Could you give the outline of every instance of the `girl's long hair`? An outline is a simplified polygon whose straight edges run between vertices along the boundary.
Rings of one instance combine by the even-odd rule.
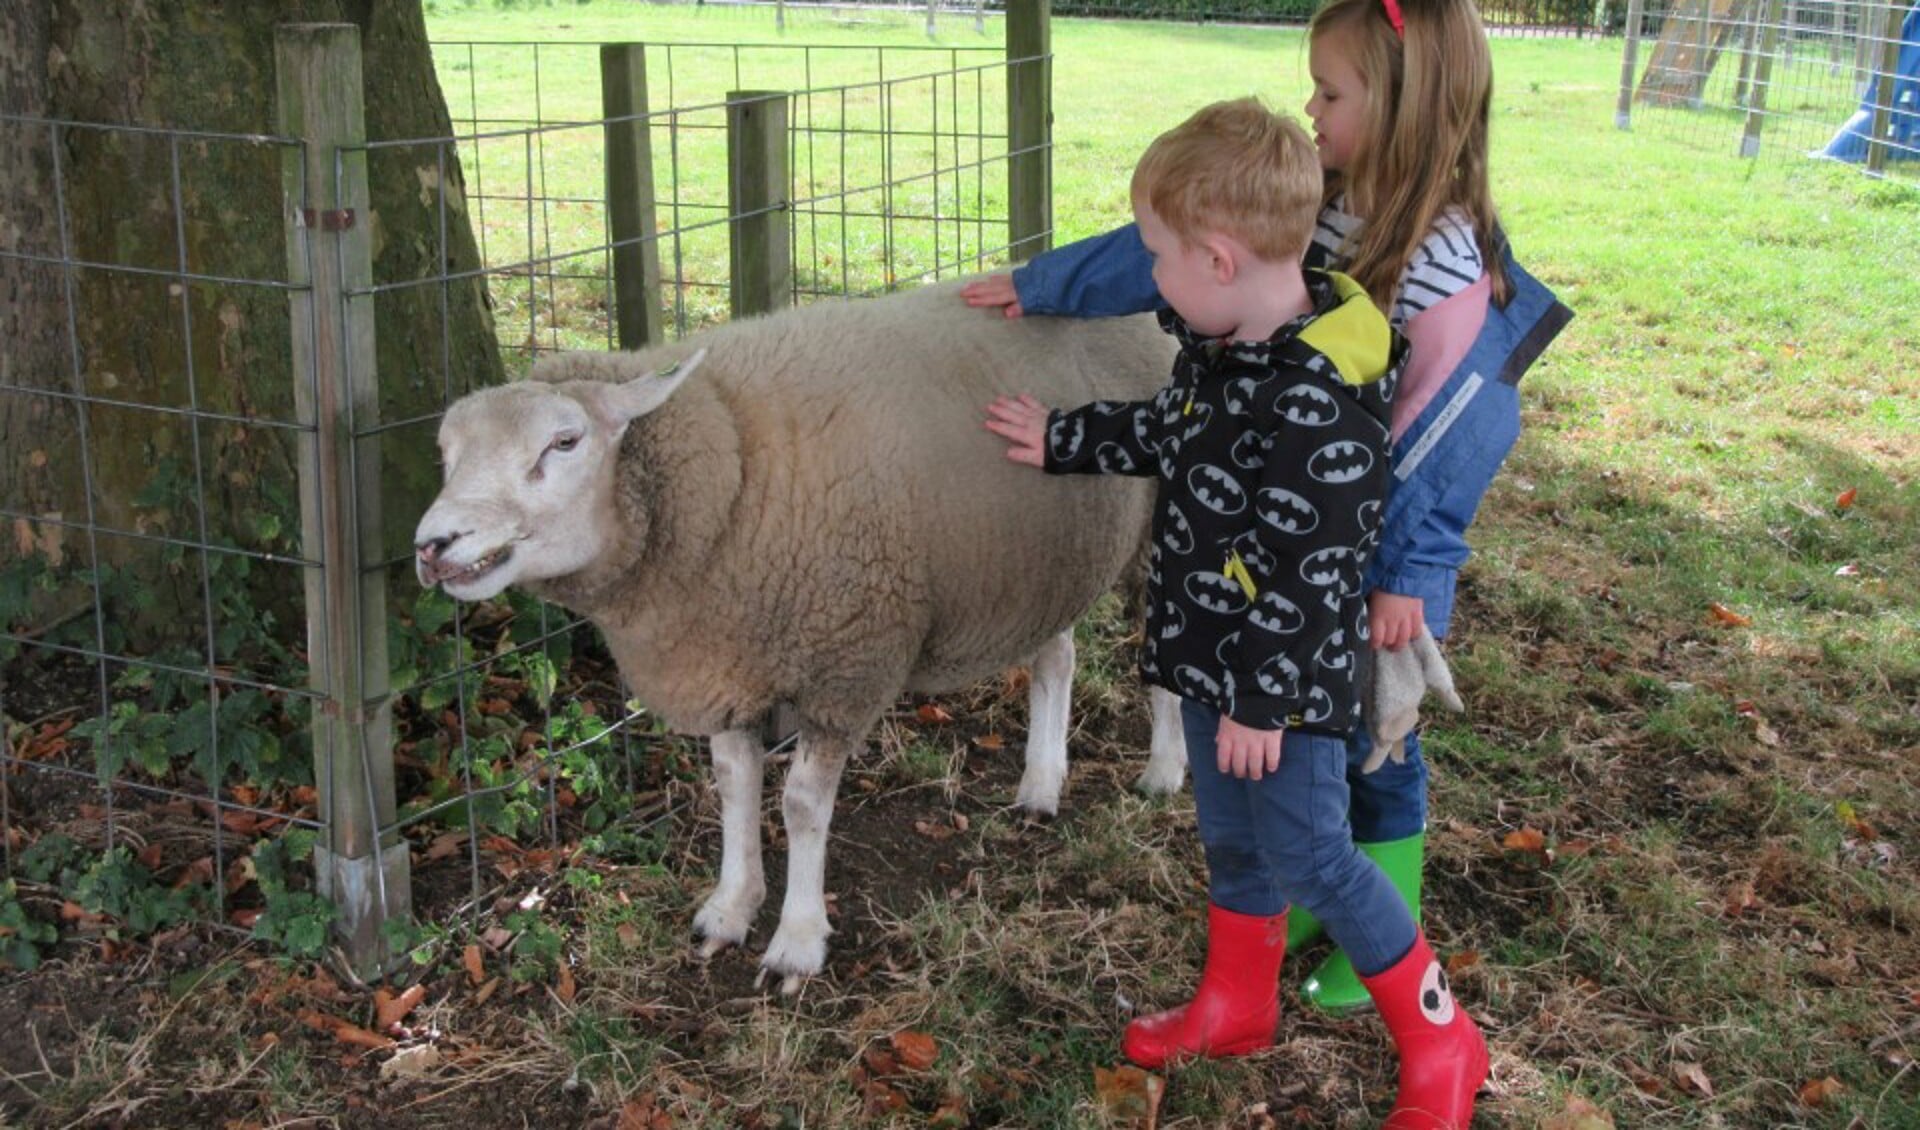
[[[1492,87],[1491,57],[1484,28],[1472,0],[1397,0],[1404,17],[1404,36],[1395,33],[1382,0],[1331,0],[1314,15],[1309,32],[1311,42],[1334,34],[1367,85],[1367,128],[1348,170],[1326,174],[1324,202],[1346,193],[1348,210],[1366,221],[1345,255],[1345,272],[1361,283],[1383,309],[1391,307],[1404,268],[1442,214],[1458,207],[1471,220],[1496,301],[1504,304],[1509,292],[1488,175],[1488,126]]]

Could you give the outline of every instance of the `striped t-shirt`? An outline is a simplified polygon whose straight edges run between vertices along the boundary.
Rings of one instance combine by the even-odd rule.
[[[1437,218],[1431,231],[1416,250],[1401,275],[1389,319],[1394,328],[1403,330],[1416,315],[1474,284],[1486,270],[1470,218],[1458,209],[1450,209]],[[1328,256],[1328,265],[1337,269],[1346,264],[1348,241],[1357,235],[1365,221],[1344,211],[1345,197],[1341,196],[1320,209],[1312,244]]]

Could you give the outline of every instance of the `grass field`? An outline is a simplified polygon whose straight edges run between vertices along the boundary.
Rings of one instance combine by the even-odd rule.
[[[1494,1048],[1494,1086],[1475,1127],[1903,1127],[1920,1124],[1920,377],[1920,190],[1814,162],[1709,155],[1662,132],[1613,129],[1617,42],[1496,41],[1495,193],[1520,256],[1578,315],[1525,383],[1527,433],[1481,513],[1450,650],[1469,713],[1435,720],[1427,927]],[[1272,1052],[1174,1073],[1154,1113],[1115,1068],[1125,1007],[1177,1003],[1200,961],[1201,872],[1189,797],[1150,801],[1127,790],[1146,732],[1117,613],[1085,625],[1074,772],[1058,822],[1028,826],[1009,810],[1025,716],[1016,680],[941,702],[947,718],[904,703],[844,786],[829,875],[837,932],[828,970],[791,1001],[754,988],[755,949],[695,962],[687,926],[718,864],[716,805],[691,771],[677,787],[687,814],[646,867],[524,851],[498,867],[492,920],[508,920],[530,884],[545,894],[540,940],[567,975],[477,992],[453,940],[421,971],[421,1020],[446,1058],[419,1079],[383,1075],[384,1053],[355,1054],[294,1018],[315,1006],[371,1024],[372,1005],[303,968],[277,969],[255,952],[156,951],[100,983],[85,962],[53,963],[7,999],[79,1017],[47,1065],[4,1079],[38,1096],[20,1117],[28,1125],[712,1126],[1372,1127],[1390,1105],[1394,1060],[1377,1021],[1318,1017],[1291,1001],[1320,952],[1289,957],[1280,1041]],[[1056,219],[1062,239],[1094,233],[1124,218],[1126,173],[1145,141],[1208,101],[1252,92],[1293,110],[1305,101],[1304,54],[1294,31],[1056,21]],[[597,4],[505,12],[440,5],[428,17],[435,40],[927,44],[916,15],[887,20],[796,11],[783,39],[764,10]],[[593,117],[596,82],[586,53],[549,56],[536,114],[518,50],[441,52],[442,78],[458,121],[469,88],[500,117]],[[591,207],[551,208],[534,237],[525,211],[487,217],[493,245],[568,250],[600,242]],[[552,304],[532,328],[587,343],[604,334],[589,301]],[[556,135],[548,174],[593,192],[597,126],[572,150]],[[690,99],[731,85],[726,53],[686,56]],[[964,19],[941,17],[940,45],[988,45]],[[136,1028],[73,1003],[92,993],[119,1003]],[[689,161],[689,195],[711,198],[716,180]]]

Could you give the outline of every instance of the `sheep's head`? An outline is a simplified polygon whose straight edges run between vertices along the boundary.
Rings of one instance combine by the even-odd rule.
[[[568,576],[592,563],[606,547],[616,456],[629,423],[659,407],[703,359],[704,349],[671,370],[618,383],[596,381],[524,382],[478,391],[450,407],[438,432],[444,478],[442,490],[419,522],[415,536],[417,576],[424,587],[438,586],[458,600],[485,600],[516,583]]]

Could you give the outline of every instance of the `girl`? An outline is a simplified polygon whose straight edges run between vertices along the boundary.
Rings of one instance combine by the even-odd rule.
[[[1329,0],[1309,26],[1309,64],[1315,91],[1307,106],[1324,175],[1323,204],[1308,264],[1339,269],[1358,280],[1413,345],[1393,405],[1394,484],[1368,574],[1369,634],[1373,647],[1402,647],[1425,626],[1438,639],[1447,635],[1457,574],[1469,553],[1463,536],[1494,474],[1518,435],[1517,380],[1571,315],[1513,261],[1496,222],[1486,176],[1492,67],[1483,27],[1470,0]],[[1383,968],[1355,970],[1346,955],[1336,952],[1305,982],[1309,999],[1330,1010],[1377,1004],[1402,1050],[1402,1089],[1388,1126],[1465,1127],[1488,1065],[1484,1045],[1461,1011],[1458,1024],[1421,1011],[1419,985],[1424,979],[1450,1007],[1441,972],[1421,935],[1407,956]],[[978,280],[961,291],[971,305],[1003,307],[1006,314],[1120,315],[1162,307],[1137,229],[1128,227],[1044,254],[1010,274]],[[1418,917],[1428,774],[1415,737],[1409,734],[1404,761],[1361,773],[1371,749],[1363,727],[1348,742],[1349,821],[1360,850],[1384,869]],[[1321,933],[1313,916],[1294,908],[1284,945],[1303,945]],[[1216,940],[1196,1003],[1218,1011],[1205,987],[1232,970],[1216,970]]]

